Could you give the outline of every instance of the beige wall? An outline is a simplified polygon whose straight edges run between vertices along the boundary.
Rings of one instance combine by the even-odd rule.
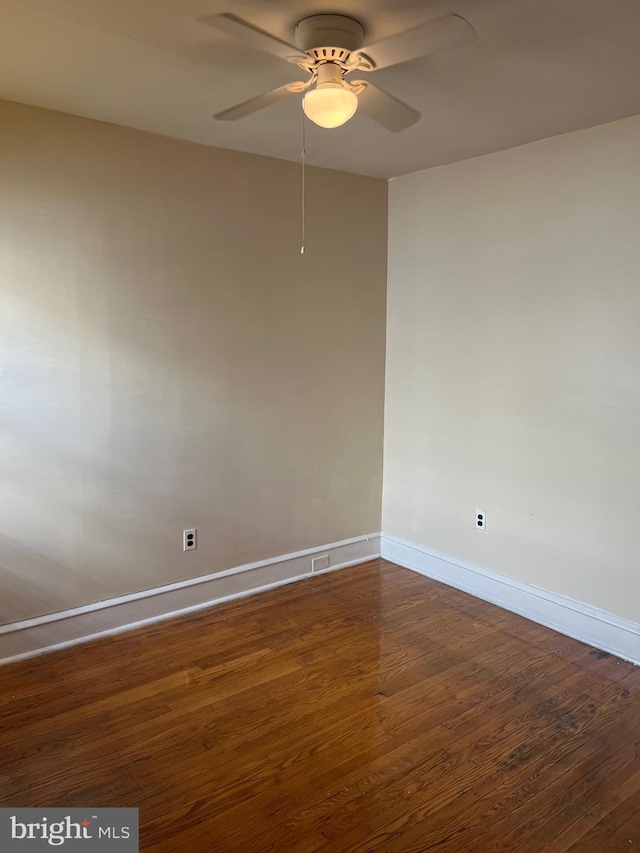
[[[391,182],[388,300],[388,341],[383,528],[390,533],[640,622],[640,184],[640,118],[635,118],[402,178]],[[474,507],[487,512],[487,533],[474,530]]]
[[[386,182],[329,171],[308,169],[307,252],[300,256],[300,167],[293,163],[208,148],[16,104],[0,103],[0,580],[0,622],[10,622],[373,531],[380,527],[387,208]],[[199,550],[182,554],[181,531],[192,526],[199,528]]]

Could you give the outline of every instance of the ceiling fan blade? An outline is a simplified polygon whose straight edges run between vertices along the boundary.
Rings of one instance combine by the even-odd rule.
[[[234,15],[227,13],[208,16],[204,19],[209,25],[230,35],[247,46],[260,51],[265,52],[287,61],[297,58],[304,58],[296,47],[270,34],[265,32]]]
[[[368,81],[352,81],[351,85],[364,87],[358,97],[358,111],[363,113],[392,132],[400,132],[415,124],[422,115],[416,110]]]
[[[240,103],[218,113],[213,116],[216,120],[229,121],[235,121],[243,118],[284,99],[290,94],[304,91],[309,87],[310,83],[294,83],[283,86]]]
[[[477,34],[471,25],[461,16],[454,14],[448,14],[414,28],[410,29],[370,46],[363,48],[362,53],[374,61],[376,70],[396,65],[443,50],[470,43],[476,40]]]

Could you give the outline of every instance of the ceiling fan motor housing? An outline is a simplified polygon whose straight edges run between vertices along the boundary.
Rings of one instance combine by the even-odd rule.
[[[295,44],[300,50],[313,55],[317,60],[336,61],[345,61],[351,52],[358,50],[364,45],[364,31],[362,25],[357,21],[348,17],[337,15],[316,15],[304,19],[298,23],[295,29]]]

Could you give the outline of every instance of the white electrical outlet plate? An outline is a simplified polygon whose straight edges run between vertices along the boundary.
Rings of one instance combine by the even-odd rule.
[[[188,551],[193,550],[197,548],[197,531],[194,527],[193,529],[183,530],[183,551]]]
[[[312,571],[317,571],[329,568],[329,555],[323,555],[312,559]]]
[[[486,514],[483,510],[476,508],[475,511],[475,529],[484,532],[486,531]]]

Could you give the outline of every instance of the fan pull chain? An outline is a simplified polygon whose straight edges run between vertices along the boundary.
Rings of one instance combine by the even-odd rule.
[[[306,205],[305,188],[306,149],[306,115],[302,111],[302,149],[301,153],[302,163],[302,185],[301,206],[302,236],[300,254],[305,254],[305,209]]]

